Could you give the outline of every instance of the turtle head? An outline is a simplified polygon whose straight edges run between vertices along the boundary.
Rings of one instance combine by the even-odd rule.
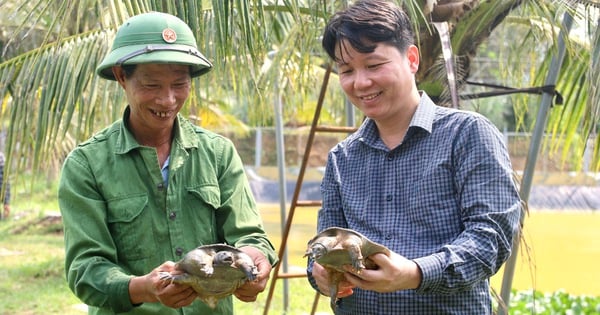
[[[328,251],[327,247],[323,244],[319,243],[314,243],[309,247],[309,251],[305,254],[305,256],[309,256],[316,260],[317,260],[324,256]]]
[[[234,255],[232,252],[228,251],[221,251],[216,253],[213,260],[213,264],[214,266],[221,265],[232,265],[234,262]]]

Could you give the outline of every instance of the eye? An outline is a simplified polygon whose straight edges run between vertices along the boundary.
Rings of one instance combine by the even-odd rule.
[[[384,64],[382,63],[378,63],[376,64],[368,65],[367,68],[370,69],[376,69],[380,67],[380,66]]]
[[[348,74],[352,72],[352,68],[345,66],[341,67],[339,67],[338,70],[338,74]]]
[[[138,86],[144,89],[149,90],[153,90],[160,89],[160,84],[158,84],[158,82],[152,80],[148,80],[143,78],[134,78],[134,80]]]
[[[146,89],[151,89],[149,90],[158,89],[161,87],[159,85],[155,84],[151,84],[145,83],[147,84],[142,84],[142,86]]]
[[[183,89],[189,87],[188,82],[184,82],[180,83],[177,83],[172,86],[176,89]]]
[[[367,65],[367,68],[370,69],[377,69],[382,66],[388,63],[390,61],[385,61],[387,62],[382,62],[376,63],[369,65]]]

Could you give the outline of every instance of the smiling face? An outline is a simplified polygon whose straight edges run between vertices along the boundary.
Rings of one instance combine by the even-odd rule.
[[[396,47],[380,42],[372,53],[362,53],[353,48],[347,41],[343,40],[335,49],[340,85],[351,102],[368,117],[379,123],[387,121],[396,121],[399,116],[413,113],[419,101],[419,95],[416,87],[415,78],[419,63],[418,49],[414,45],[409,46],[405,53],[401,53]]]
[[[164,133],[166,131],[170,131],[177,115],[189,95],[191,87],[191,80],[189,67],[185,65],[163,64],[139,64],[131,74],[127,75],[122,67],[114,67],[113,71],[116,78],[125,91],[130,109],[129,125],[136,137],[142,134],[147,136]]]

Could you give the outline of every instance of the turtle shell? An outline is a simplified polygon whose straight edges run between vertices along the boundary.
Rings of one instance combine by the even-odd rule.
[[[357,273],[366,268],[370,269],[376,266],[367,258],[376,253],[383,253],[389,256],[390,252],[388,248],[371,240],[359,232],[349,229],[338,227],[332,227],[322,231],[315,236],[308,242],[308,247],[305,256],[310,256],[321,265],[330,267],[343,272],[342,266],[350,264]]]
[[[232,246],[224,244],[214,244],[208,245],[200,246],[190,251],[176,264],[175,268],[183,273],[174,275],[164,271],[160,275],[161,279],[175,283],[189,285],[195,290],[199,298],[212,308],[215,308],[219,300],[232,294],[238,288],[248,281],[252,281],[256,279],[258,271],[251,257],[238,249]]]
[[[330,288],[331,308],[335,311],[339,282],[343,279],[344,265],[350,265],[356,273],[360,273],[364,269],[374,269],[377,267],[368,257],[376,253],[383,253],[390,256],[390,252],[388,248],[371,240],[362,234],[354,230],[338,227],[331,227],[317,234],[309,241],[305,255],[311,258],[325,268],[329,274],[331,283]]]

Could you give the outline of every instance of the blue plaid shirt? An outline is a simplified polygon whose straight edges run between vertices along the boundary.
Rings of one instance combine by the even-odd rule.
[[[418,289],[384,293],[355,289],[353,295],[339,300],[336,314],[492,314],[489,279],[509,257],[514,236],[519,224],[521,204],[517,189],[513,180],[511,163],[501,134],[491,122],[479,114],[436,106],[424,92],[402,144],[392,150],[388,149],[379,137],[375,122],[367,118],[359,129],[330,151],[321,190],[324,203],[318,214],[318,231],[334,226],[350,228],[360,232],[375,241],[384,244],[397,253],[415,261],[422,271],[422,283]],[[317,288],[311,275],[313,261],[309,261],[307,272],[312,286]]]

